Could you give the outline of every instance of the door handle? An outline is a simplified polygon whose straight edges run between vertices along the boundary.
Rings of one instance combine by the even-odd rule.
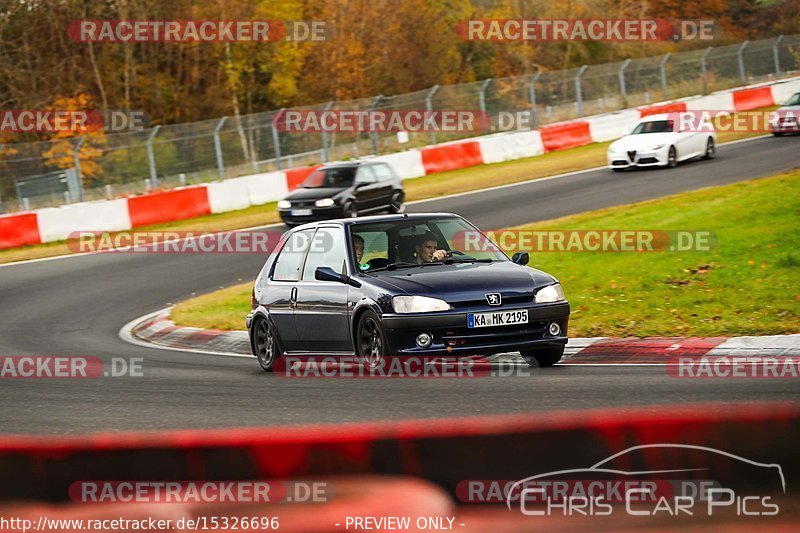
[[[290,307],[294,308],[296,306],[297,300],[297,287],[292,287],[290,294]]]

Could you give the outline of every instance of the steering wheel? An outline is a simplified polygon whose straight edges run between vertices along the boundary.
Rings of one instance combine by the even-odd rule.
[[[445,258],[451,258],[455,255],[463,256],[466,255],[462,252],[457,250],[448,250],[446,253]]]

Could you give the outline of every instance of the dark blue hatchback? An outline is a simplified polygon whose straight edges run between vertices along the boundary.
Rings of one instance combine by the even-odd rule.
[[[371,366],[388,356],[488,355],[517,350],[531,366],[551,366],[560,360],[566,343],[570,307],[556,278],[527,266],[528,254],[522,251],[510,259],[467,220],[452,214],[414,214],[327,221],[304,225],[285,234],[275,253],[267,260],[255,283],[247,322],[252,350],[264,370],[270,371],[280,355],[357,356]]]

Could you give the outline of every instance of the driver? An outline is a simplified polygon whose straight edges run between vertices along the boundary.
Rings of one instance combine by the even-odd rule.
[[[418,264],[427,263],[435,261],[441,261],[446,258],[447,250],[437,249],[438,240],[434,233],[429,231],[419,237],[415,245],[416,257],[416,261]]]

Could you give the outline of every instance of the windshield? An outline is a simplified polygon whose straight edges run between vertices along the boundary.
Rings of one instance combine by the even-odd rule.
[[[466,263],[508,261],[507,257],[495,244],[476,228],[462,219],[453,217],[443,217],[426,219],[414,219],[386,222],[358,224],[351,227],[351,238],[356,256],[355,260],[362,272],[389,270],[457,263]]]
[[[791,106],[800,105],[800,93],[796,93],[786,102],[785,106]]]
[[[662,133],[667,132],[673,132],[673,120],[656,120],[654,121],[639,122],[632,132],[632,134]]]
[[[302,188],[321,188],[325,187],[338,188],[342,188],[352,186],[355,177],[356,167],[339,167],[335,168],[319,169],[311,174],[301,185]]]

